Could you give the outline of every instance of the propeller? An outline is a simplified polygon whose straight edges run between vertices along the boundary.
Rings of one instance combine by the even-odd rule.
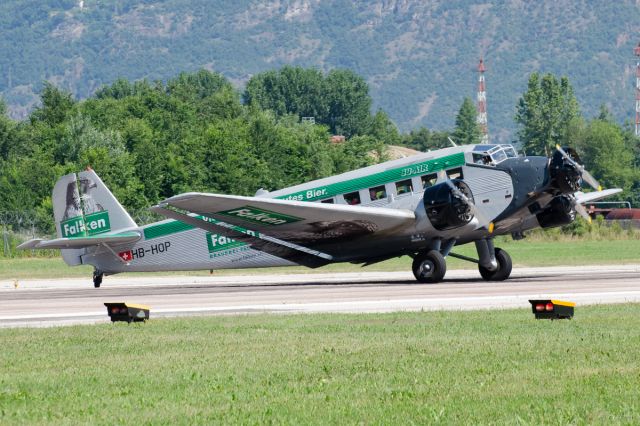
[[[484,216],[476,206],[472,199],[467,196],[463,191],[458,188],[446,174],[445,170],[441,170],[438,174],[438,181],[442,181],[446,183],[452,191],[453,195],[460,199],[468,206],[472,213],[478,220],[479,228],[486,227],[492,232],[493,230],[493,224],[491,224],[489,219]]]
[[[602,187],[599,183],[585,168],[585,167],[573,159],[563,148],[556,144],[556,148],[563,158],[579,172],[581,179],[589,184],[595,191],[602,191]],[[592,219],[583,205],[578,202],[574,194],[570,195],[571,204],[575,211],[591,224]]]
[[[601,191],[602,187],[596,179],[586,170],[584,166],[575,161],[560,145],[556,145],[556,149],[560,152],[564,159],[577,169],[580,174],[581,178],[591,186],[594,190]]]
[[[583,205],[579,203],[575,197],[576,196],[571,196],[571,202],[572,206],[575,210],[581,216],[590,223],[591,223],[592,219]]]

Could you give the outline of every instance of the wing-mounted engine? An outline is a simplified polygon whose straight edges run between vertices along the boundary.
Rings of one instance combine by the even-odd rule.
[[[539,225],[543,228],[548,228],[566,225],[574,221],[576,217],[575,201],[571,196],[565,195],[561,195],[552,199],[546,208],[541,212],[536,215]]]
[[[440,231],[459,227],[465,225],[471,221],[474,217],[473,208],[473,196],[467,184],[463,181],[458,179],[440,183],[425,189],[423,201],[427,216],[432,225]]]
[[[538,215],[538,219],[542,227],[546,227],[564,225],[569,223],[575,219],[576,212],[588,221],[592,220],[582,204],[578,203],[574,194],[581,189],[581,183],[584,181],[596,191],[601,191],[602,188],[598,182],[585,168],[574,149],[568,148],[563,148],[557,145],[557,149],[550,161],[549,168],[549,172],[551,179],[551,187],[554,195],[558,194],[544,211]],[[545,226],[540,221],[542,216],[543,222],[551,224]]]

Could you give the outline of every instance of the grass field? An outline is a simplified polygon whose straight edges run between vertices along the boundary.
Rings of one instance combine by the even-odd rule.
[[[515,266],[592,265],[640,263],[640,240],[604,240],[522,241],[503,240],[495,244],[509,251]],[[93,269],[89,266],[69,267],[59,258],[24,258],[20,259],[0,259],[0,279],[52,278],[71,277],[90,277]],[[294,272],[298,273],[330,271],[388,271],[411,270],[411,258],[403,257],[376,264],[365,268],[350,264],[336,264],[317,269],[312,269],[301,267],[245,270],[241,273],[260,274]],[[477,268],[474,264],[456,259],[448,258],[448,269]],[[474,244],[468,244],[453,251],[472,257],[476,256]],[[237,274],[239,270],[223,270],[213,272],[217,275]],[[201,275],[209,274],[208,271],[196,271],[188,274]],[[184,275],[185,271],[178,274]]]
[[[640,305],[578,307],[574,321],[535,321],[529,310],[333,315],[261,315],[152,320],[144,325],[110,324],[43,329],[0,329],[0,424],[231,424],[309,424],[442,424],[639,424],[640,413]]]

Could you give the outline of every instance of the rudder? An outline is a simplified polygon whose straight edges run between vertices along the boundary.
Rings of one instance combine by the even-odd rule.
[[[52,197],[57,234],[58,238],[69,238],[90,236],[137,227],[134,221],[94,171],[90,169],[79,173],[66,175],[60,178],[54,187]],[[62,256],[66,263],[73,266],[81,264],[81,255],[85,253],[85,249],[63,249]]]

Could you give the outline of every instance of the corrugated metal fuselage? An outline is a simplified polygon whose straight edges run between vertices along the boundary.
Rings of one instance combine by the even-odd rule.
[[[314,202],[349,204],[356,198],[361,206],[406,209],[416,213],[416,221],[412,226],[396,230],[392,233],[364,239],[336,261],[368,262],[415,252],[444,243],[459,245],[489,236],[488,231],[479,227],[476,218],[466,225],[445,231],[434,230],[423,206],[424,189],[436,183],[438,171],[445,170],[450,178],[462,177],[471,190],[476,204],[485,216],[494,219],[509,211],[522,210],[522,194],[514,187],[513,170],[475,164],[470,156],[474,146],[463,146],[443,149],[388,162],[256,196]],[[269,267],[295,265],[288,261],[252,248],[248,245],[174,220],[166,220],[137,228],[143,237],[135,244],[108,249],[100,247],[89,249],[82,257],[82,262],[107,273],[143,271],[161,271]],[[503,234],[528,226],[526,214],[503,225],[496,221],[496,234]],[[340,251],[339,245],[328,243],[327,249],[333,252]]]

